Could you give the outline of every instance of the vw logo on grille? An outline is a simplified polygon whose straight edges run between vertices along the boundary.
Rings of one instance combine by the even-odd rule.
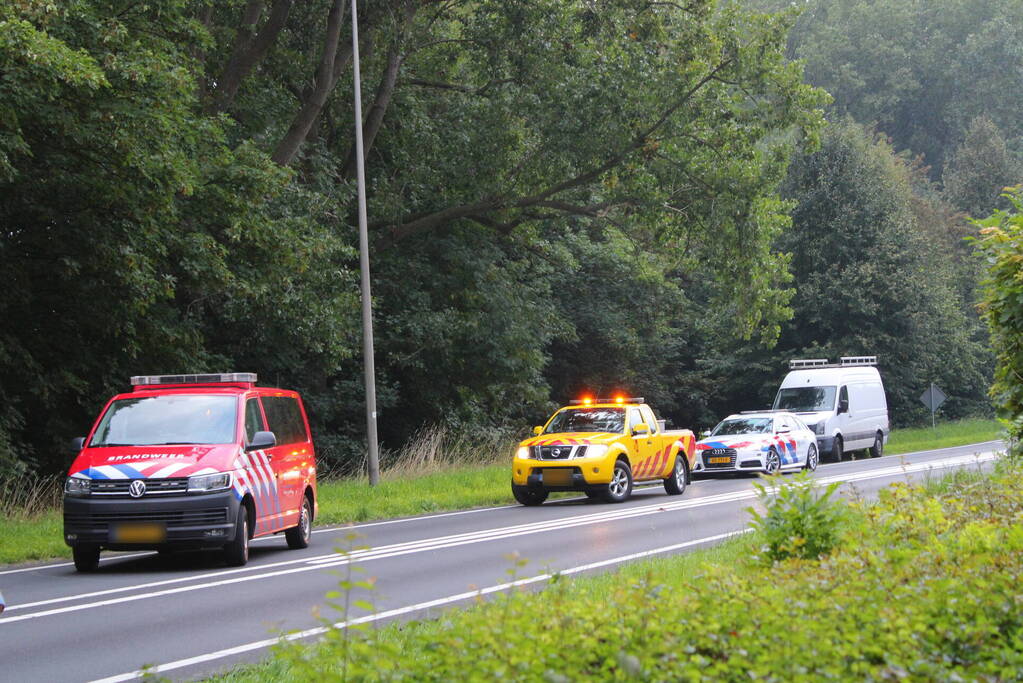
[[[129,493],[131,497],[138,498],[143,496],[146,491],[146,486],[144,480],[133,480],[129,486]]]

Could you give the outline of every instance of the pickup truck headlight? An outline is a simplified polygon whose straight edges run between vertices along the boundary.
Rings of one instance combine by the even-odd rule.
[[[518,448],[516,454],[516,458],[525,460],[530,459],[531,455],[530,453],[531,449],[526,446],[522,446]]]
[[[72,476],[67,478],[64,489],[66,494],[70,496],[89,496],[91,493],[91,480],[82,477]]]
[[[218,473],[213,474],[189,477],[188,484],[188,493],[201,493],[227,489],[231,487],[231,477],[230,473]]]
[[[601,457],[605,455],[609,447],[606,445],[589,445],[585,447],[584,452],[580,454],[580,457]]]

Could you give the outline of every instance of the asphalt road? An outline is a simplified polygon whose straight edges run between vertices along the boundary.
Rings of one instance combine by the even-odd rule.
[[[314,637],[322,627],[313,614],[352,563],[363,570],[355,578],[376,577],[376,590],[367,598],[376,606],[373,612],[352,611],[348,618],[366,622],[425,617],[449,607],[470,602],[479,594],[507,590],[512,582],[540,586],[550,571],[572,574],[601,571],[645,556],[683,552],[720,541],[748,527],[747,507],[754,501],[753,478],[696,479],[682,496],[667,496],[661,486],[637,490],[630,501],[616,506],[582,499],[549,502],[539,507],[508,506],[316,530],[309,549],[289,551],[282,536],[254,542],[248,566],[226,569],[218,552],[197,552],[161,557],[153,553],[124,554],[106,553],[96,574],[78,574],[67,561],[31,567],[0,567],[0,589],[8,603],[0,619],[0,681],[118,681],[139,678],[143,666],[173,679],[190,679],[263,657],[282,631],[299,630],[302,637]],[[921,480],[960,467],[983,467],[1003,445],[999,441],[868,460],[821,465],[815,475],[821,482],[842,481],[844,495],[869,496],[894,481]],[[510,579],[511,553],[529,561]]]

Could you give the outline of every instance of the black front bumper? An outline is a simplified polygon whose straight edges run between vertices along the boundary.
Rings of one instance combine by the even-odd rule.
[[[191,495],[171,495],[138,499],[64,496],[64,540],[69,545],[94,545],[113,550],[150,549],[162,547],[187,547],[220,546],[234,539],[238,512],[241,506],[233,491],[229,490],[220,493]],[[130,537],[147,536],[155,532],[160,536],[145,540],[135,540]]]

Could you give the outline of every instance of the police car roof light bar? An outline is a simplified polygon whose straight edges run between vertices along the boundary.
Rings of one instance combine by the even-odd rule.
[[[131,386],[190,384],[227,384],[248,383],[255,384],[257,380],[257,373],[219,373],[215,374],[160,375],[140,376],[131,376]]]

